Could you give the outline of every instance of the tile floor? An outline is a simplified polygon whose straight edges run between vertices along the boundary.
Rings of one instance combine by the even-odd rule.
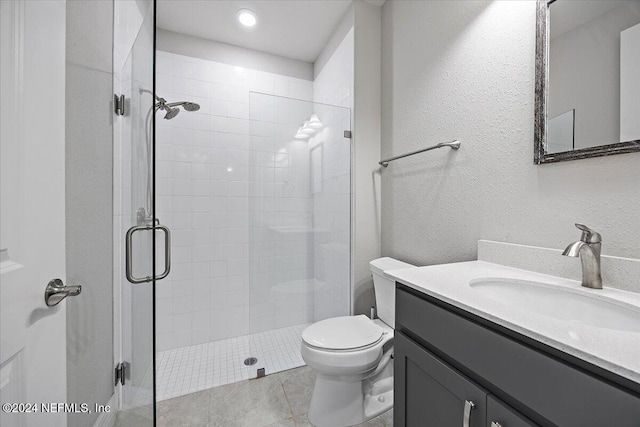
[[[315,372],[306,366],[267,376],[263,378],[238,382],[163,401],[157,404],[157,427],[219,427],[305,427],[312,426],[307,417],[308,410],[315,379]],[[385,427],[392,426],[393,410],[361,425],[363,427]]]
[[[153,420],[151,408],[143,407],[145,408],[136,408],[117,412],[114,427],[153,427]]]
[[[257,368],[264,367],[267,375],[305,365],[300,354],[301,333],[309,324],[302,324],[294,326],[233,338],[159,352],[156,362],[157,366],[157,397],[159,401],[256,377]],[[244,366],[244,360],[250,356],[258,357],[258,363],[250,367]]]

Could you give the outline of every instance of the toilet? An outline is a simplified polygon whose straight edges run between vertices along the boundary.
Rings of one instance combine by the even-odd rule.
[[[395,281],[384,276],[383,271],[415,267],[392,258],[385,257],[371,261],[370,266],[373,278],[378,318],[373,320],[363,315],[336,317],[320,321],[309,326],[302,333],[301,355],[306,364],[317,372],[316,380],[310,405],[308,416],[311,423],[319,427],[345,427],[362,423],[385,412],[393,407],[393,341],[395,321]]]

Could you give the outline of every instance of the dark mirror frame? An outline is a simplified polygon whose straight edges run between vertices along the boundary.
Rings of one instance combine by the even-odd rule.
[[[603,156],[635,152],[640,152],[640,140],[636,140],[555,153],[546,153],[547,110],[548,88],[548,56],[549,48],[548,44],[549,36],[549,6],[556,0],[537,0],[536,21],[535,74],[535,112],[534,135],[534,165]]]

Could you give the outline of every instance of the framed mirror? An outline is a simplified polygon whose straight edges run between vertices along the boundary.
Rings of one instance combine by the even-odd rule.
[[[565,0],[537,0],[534,163],[539,164],[634,152],[640,152],[640,0],[587,0],[583,1]]]

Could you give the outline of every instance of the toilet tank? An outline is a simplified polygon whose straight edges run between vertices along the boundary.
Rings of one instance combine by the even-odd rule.
[[[411,268],[416,266],[388,257],[384,257],[370,261],[370,268],[373,278],[376,304],[377,308],[377,314],[378,318],[391,327],[395,329],[395,280],[386,277],[383,272],[386,270],[394,270],[398,269]]]

